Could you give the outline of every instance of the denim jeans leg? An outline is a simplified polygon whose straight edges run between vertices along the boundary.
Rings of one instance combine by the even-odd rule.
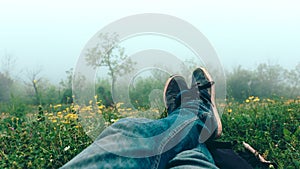
[[[122,119],[104,130],[95,141],[95,142],[74,158],[62,167],[65,168],[165,168],[169,162],[171,160],[178,154],[182,153],[184,151],[192,149],[199,145],[199,135],[202,130],[207,130],[207,132],[211,132],[205,125],[203,117],[209,118],[207,110],[199,109],[200,101],[193,101],[188,103],[187,103],[173,112],[167,117],[162,119],[156,120],[129,118]],[[206,152],[202,152],[203,156],[209,156],[210,154]]]
[[[206,147],[206,145],[202,143],[201,143],[197,145],[197,147],[190,150],[185,150],[178,154],[171,160],[169,162],[166,168],[173,169],[197,169],[201,168],[210,169],[218,169],[218,168],[214,163],[214,161],[210,153]]]

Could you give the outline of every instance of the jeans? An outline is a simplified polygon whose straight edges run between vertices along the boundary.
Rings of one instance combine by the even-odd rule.
[[[215,124],[210,110],[206,108],[200,100],[193,100],[183,104],[165,118],[157,120],[144,119],[138,118],[123,118],[104,130],[96,140],[88,147],[61,168],[148,168],[152,169],[161,168],[217,168],[214,163],[213,159],[204,142],[208,137],[214,133],[211,126]]]

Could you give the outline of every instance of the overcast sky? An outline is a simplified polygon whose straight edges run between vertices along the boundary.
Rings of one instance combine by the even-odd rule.
[[[77,59],[88,40],[103,27],[114,21],[127,16],[143,13],[158,13],[171,15],[182,19],[193,25],[206,36],[215,49],[223,66],[227,69],[238,65],[242,65],[246,68],[251,68],[262,62],[268,62],[274,64],[280,64],[286,68],[293,68],[300,60],[300,13],[298,1],[284,0],[266,0],[260,1],[256,0],[246,1],[231,0],[210,2],[197,0],[191,1],[187,0],[178,2],[173,0],[166,0],[160,1],[156,0],[128,0],[124,1],[116,0],[97,0],[93,1],[87,0],[83,1],[67,0],[60,1],[56,0],[49,1],[33,0],[20,1],[14,0],[0,0],[0,59],[7,54],[11,55],[17,58],[17,65],[16,72],[25,69],[33,69],[41,66],[43,70],[43,75],[48,77],[52,81],[57,82],[64,77],[65,71],[75,66]]]

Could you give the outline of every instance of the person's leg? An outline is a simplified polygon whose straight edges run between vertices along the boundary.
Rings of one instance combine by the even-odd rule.
[[[199,143],[199,138],[200,132],[210,135],[214,132],[209,130],[210,128],[204,123],[206,120],[211,121],[212,116],[211,115],[210,109],[204,106],[202,101],[198,99],[196,100],[187,97],[190,93],[186,90],[178,95],[179,92],[187,88],[186,85],[180,87],[177,85],[185,83],[179,78],[172,78],[174,79],[168,82],[169,86],[165,92],[172,97],[166,97],[168,103],[167,105],[172,107],[167,117],[159,120],[135,119],[122,119],[106,129],[102,133],[91,146],[90,146],[65,165],[63,168],[165,168],[169,161],[182,152],[196,147]],[[180,107],[172,105],[177,101],[183,99],[183,95],[186,100],[180,102]],[[202,152],[204,156],[209,156],[208,151]]]
[[[182,108],[177,109],[166,118],[158,120],[136,119],[122,119],[106,129],[103,132],[96,140],[96,141],[64,166],[62,168],[144,168],[165,168],[168,162],[176,156],[180,152],[191,149],[197,146],[200,132],[207,129],[204,125],[205,118],[208,118],[205,114],[209,114],[204,110],[198,111],[199,101],[192,101],[194,102],[185,103]]]
[[[190,91],[193,94],[188,94],[190,98],[195,92],[199,96],[199,100],[202,100],[204,105],[211,110],[212,114],[210,114],[214,117],[215,123],[207,123],[206,122],[206,126],[210,128],[210,131],[215,131],[214,135],[209,138],[212,139],[216,137],[220,137],[222,130],[222,126],[218,112],[216,108],[215,99],[215,88],[214,83],[211,77],[207,71],[203,68],[198,68],[193,71],[192,77],[192,82]],[[188,150],[187,150],[180,153],[169,162],[167,168],[177,169],[184,168],[217,168],[215,164],[212,156],[207,148],[205,144],[201,143],[196,146],[198,147]],[[205,136],[203,142],[208,138]],[[217,124],[215,125],[207,125],[208,124]],[[203,140],[203,137],[199,138]]]
[[[171,160],[169,162],[166,168],[175,169],[193,169],[200,168],[213,169],[217,169],[217,168],[212,157],[205,144],[201,143],[202,144],[198,144],[197,147],[190,150],[187,150],[182,152],[178,154]]]
[[[215,132],[213,138],[217,138],[221,136],[222,130],[222,125],[219,113],[216,106],[215,97],[216,93],[215,92],[215,84],[211,76],[205,68],[197,68],[193,71],[192,75],[192,79],[191,90],[199,93],[198,98],[198,99],[202,100],[204,105],[208,108],[211,109],[212,115],[216,121],[216,125],[214,127],[213,125]]]

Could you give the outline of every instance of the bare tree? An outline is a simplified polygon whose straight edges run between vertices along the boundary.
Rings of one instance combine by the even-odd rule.
[[[11,85],[13,84],[13,80],[11,80],[11,79],[0,72],[0,102],[8,102],[10,99],[11,98],[10,93]]]
[[[11,76],[11,72],[13,71],[16,61],[16,58],[11,55],[7,53],[5,53],[1,60],[0,73],[0,101],[9,101],[11,98],[11,94],[12,86],[14,83],[14,81]]]
[[[41,97],[39,87],[40,82],[42,81],[42,77],[40,77],[40,72],[41,74],[42,70],[41,68],[38,68],[34,70],[29,70],[25,71],[27,72],[27,80],[24,80],[25,85],[29,86],[33,86],[32,87],[34,91],[34,95],[35,99],[34,103],[37,104],[41,104]]]
[[[13,56],[11,54],[5,53],[5,54],[2,59],[1,62],[1,68],[3,72],[4,76],[9,77],[11,77],[13,71],[15,67],[16,61],[17,59]]]

